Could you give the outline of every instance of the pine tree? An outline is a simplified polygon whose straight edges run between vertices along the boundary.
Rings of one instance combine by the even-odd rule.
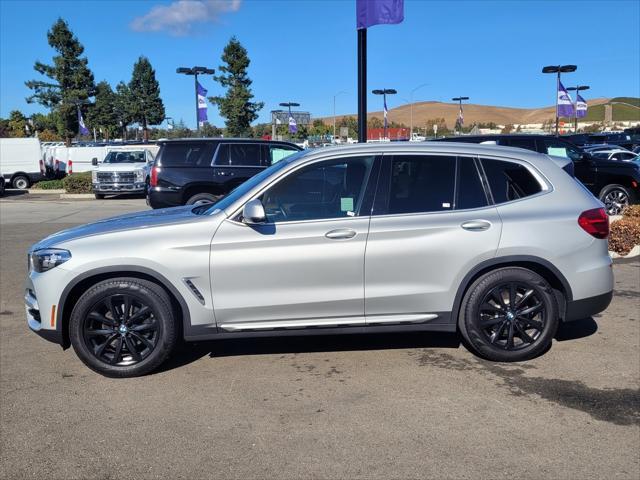
[[[93,127],[101,129],[104,135],[107,140],[117,133],[119,124],[118,115],[116,109],[116,96],[108,82],[102,81],[96,85],[95,98],[95,102],[89,110],[87,117],[88,123]]]
[[[165,109],[160,94],[160,88],[155,76],[155,71],[147,58],[142,55],[134,65],[132,77],[128,86],[130,93],[130,114],[132,120],[140,124],[143,128],[145,141],[148,140],[148,126],[161,124],[165,117]]]
[[[247,69],[250,63],[246,50],[236,38],[232,37],[224,49],[223,54],[221,58],[225,65],[220,66],[217,70],[223,74],[213,77],[227,90],[225,96],[208,97],[210,102],[217,105],[221,116],[226,119],[225,123],[228,136],[240,137],[251,135],[252,131],[250,124],[258,118],[257,112],[263,108],[264,102],[252,102],[253,95],[250,88],[252,82],[247,75]]]
[[[88,98],[93,96],[95,88],[93,74],[89,68],[87,58],[83,56],[84,48],[63,19],[59,18],[53,25],[47,34],[48,43],[58,54],[53,57],[53,65],[48,65],[36,60],[34,68],[37,72],[49,78],[49,81],[35,80],[27,81],[26,85],[35,93],[26,99],[28,103],[36,102],[58,113],[59,117],[59,133],[70,143],[71,137],[77,134],[79,128],[77,114],[77,103],[82,102],[87,102]],[[87,106],[81,103],[81,109],[86,115]]]

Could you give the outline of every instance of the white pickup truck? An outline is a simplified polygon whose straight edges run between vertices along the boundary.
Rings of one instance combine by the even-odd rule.
[[[92,181],[93,189],[96,199],[102,199],[107,195],[136,194],[145,194],[148,183],[149,173],[155,157],[150,150],[145,148],[135,149],[115,149],[109,150],[103,160],[99,163],[97,158],[93,159]]]

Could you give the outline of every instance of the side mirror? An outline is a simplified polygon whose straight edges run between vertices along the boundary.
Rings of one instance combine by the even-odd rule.
[[[260,224],[267,223],[266,214],[263,205],[259,199],[255,199],[246,203],[243,208],[242,213],[242,221],[249,225]]]
[[[92,161],[92,166],[97,166],[98,164],[98,160],[97,158],[93,158]]]

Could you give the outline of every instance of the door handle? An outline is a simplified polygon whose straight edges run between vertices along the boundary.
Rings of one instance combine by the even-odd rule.
[[[462,228],[469,231],[481,231],[488,230],[491,226],[491,222],[484,220],[471,220],[473,221],[468,221],[461,224]]]
[[[350,239],[356,235],[356,231],[349,229],[337,229],[328,232],[324,235],[329,239]]]

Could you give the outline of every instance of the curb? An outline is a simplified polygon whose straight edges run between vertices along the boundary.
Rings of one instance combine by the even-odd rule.
[[[63,193],[61,194],[60,195],[60,199],[65,199],[70,200],[68,199],[83,200],[95,200],[95,198],[94,194],[75,194]]]
[[[611,251],[609,251],[609,255],[610,255],[612,259],[628,259],[640,256],[640,245],[635,245],[631,251],[626,255],[621,255],[615,252]]]
[[[26,191],[30,194],[38,194],[36,195],[45,194],[65,194],[67,190],[61,189],[51,189],[47,190],[43,189],[35,189],[31,188],[33,189],[29,189]]]

